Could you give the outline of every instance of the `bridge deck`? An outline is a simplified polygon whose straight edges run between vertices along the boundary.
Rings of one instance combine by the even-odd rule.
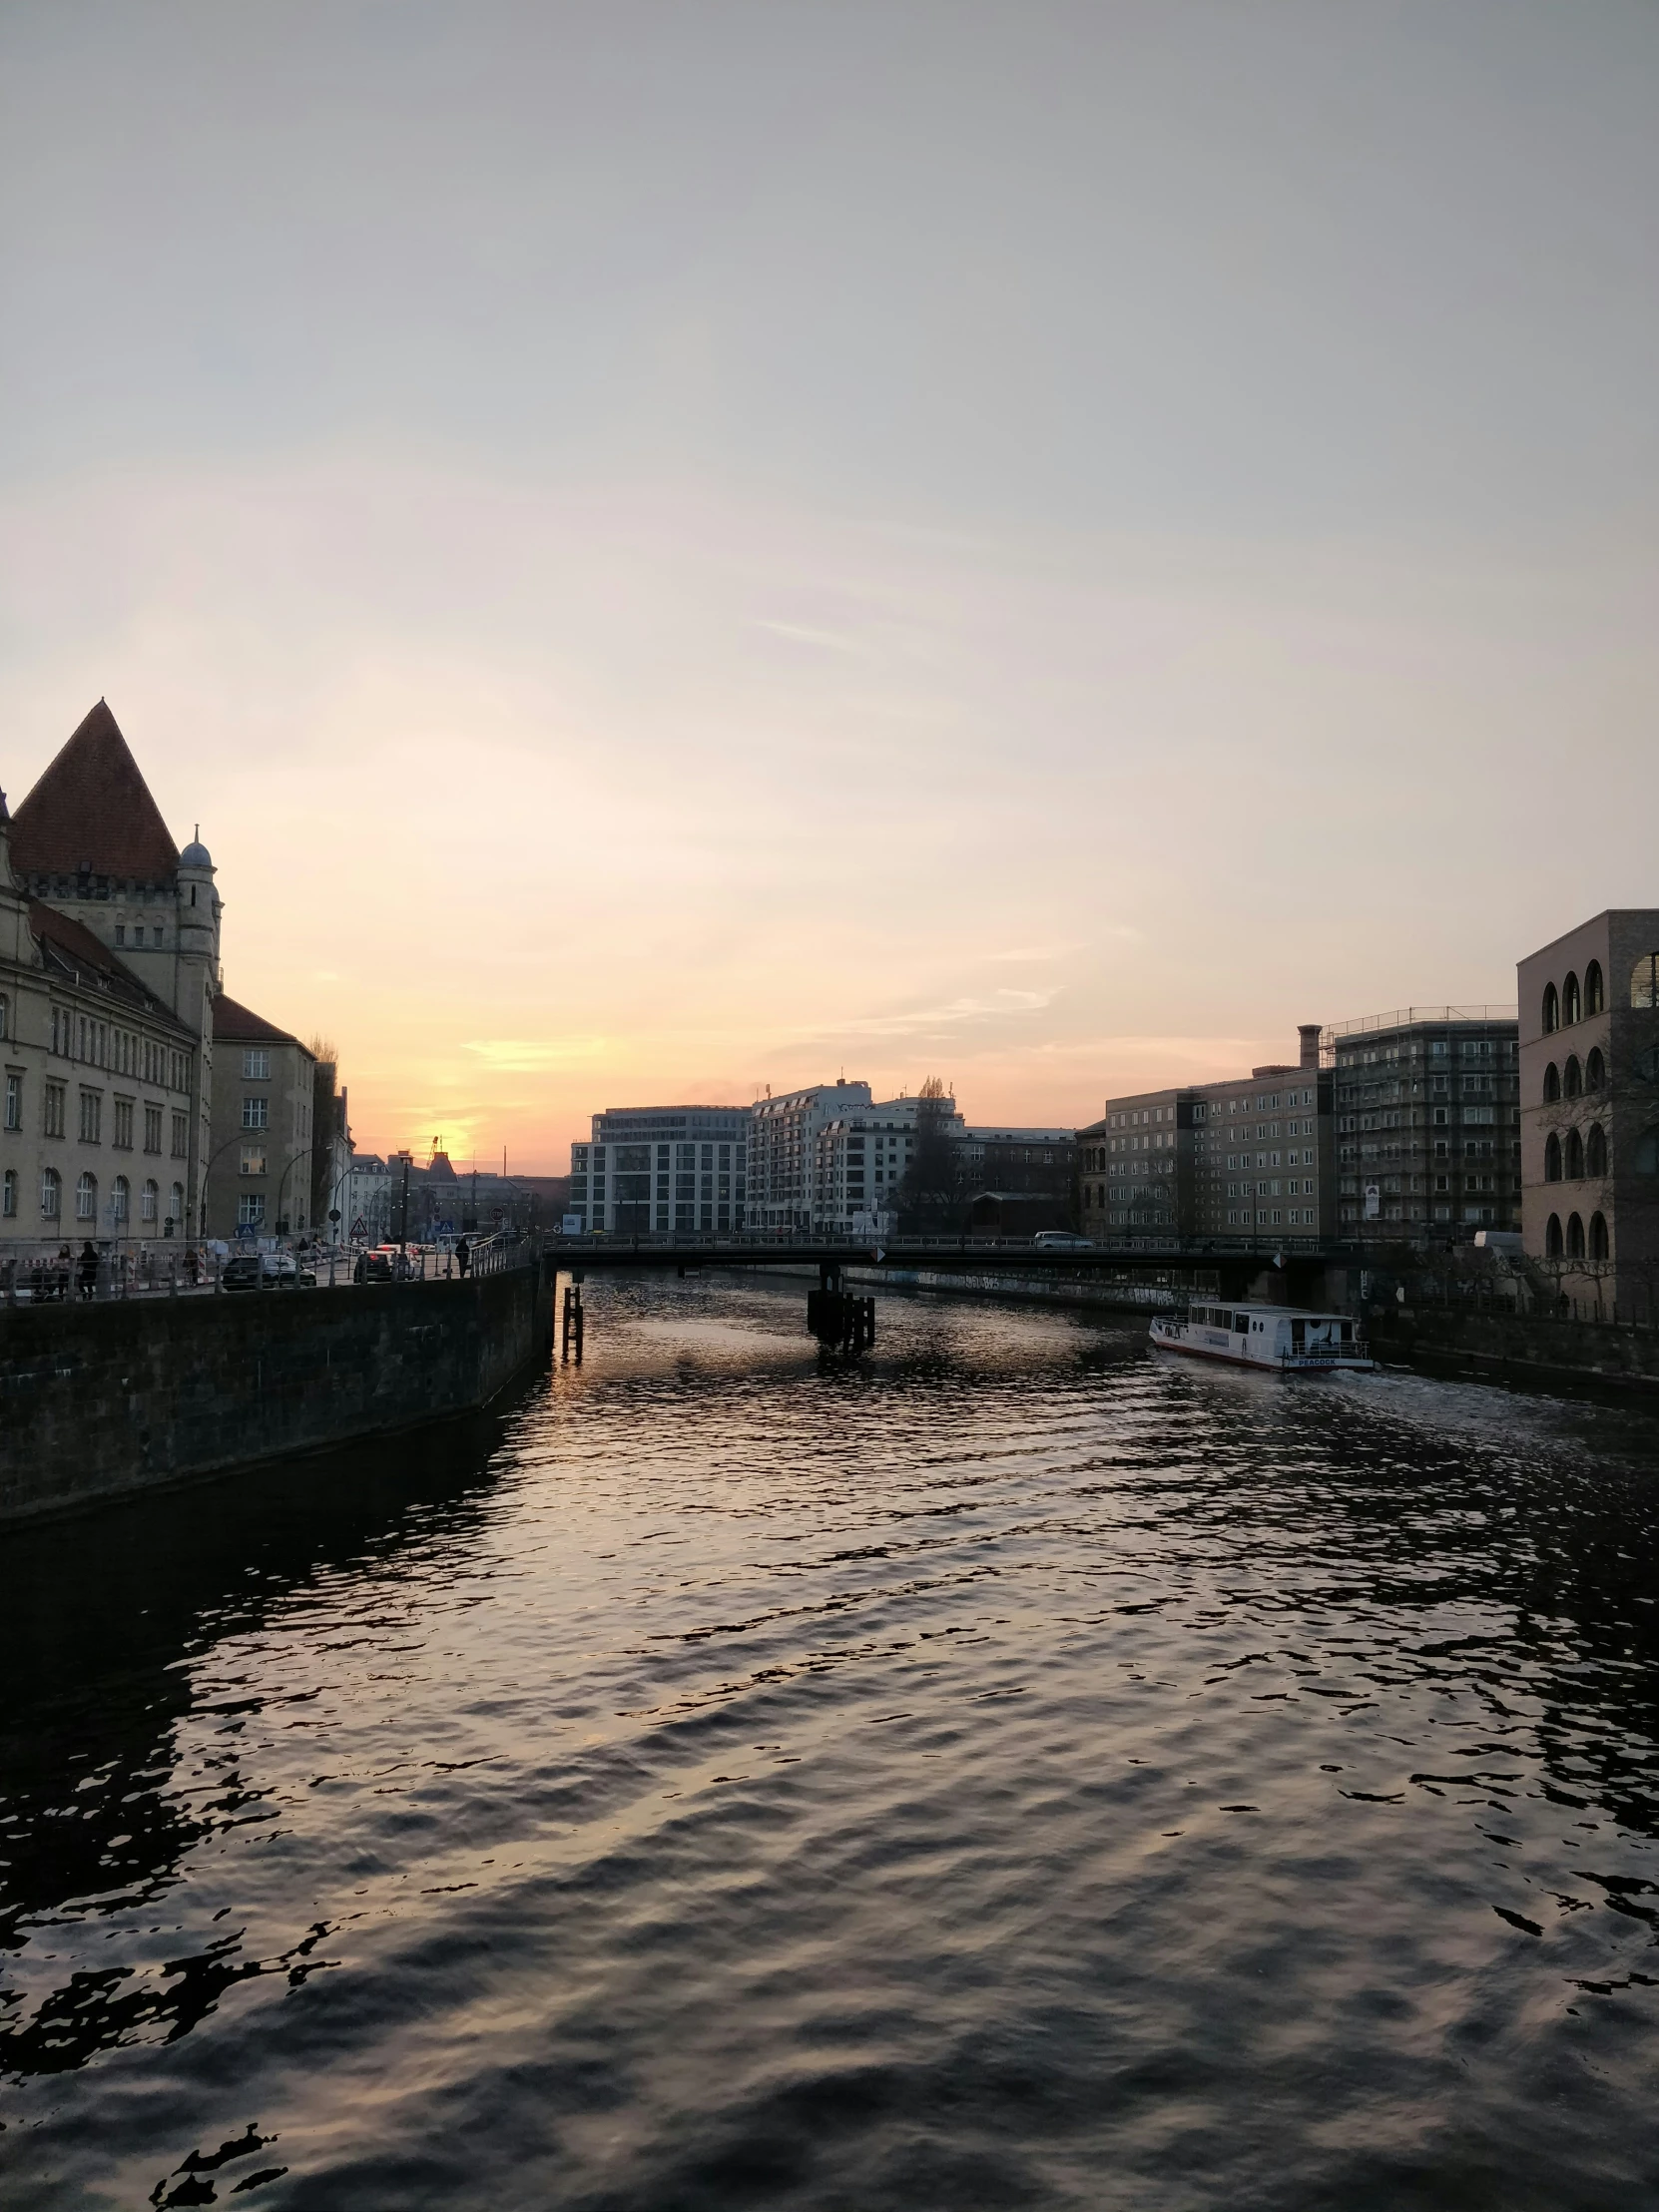
[[[903,1239],[884,1244],[743,1239],[686,1240],[554,1238],[544,1248],[550,1264],[566,1272],[576,1269],[755,1267],[880,1267],[888,1269],[973,1269],[1026,1273],[1104,1269],[1134,1272],[1280,1266],[1314,1267],[1363,1264],[1362,1252],[1350,1246],[1215,1240],[1167,1246],[1044,1248],[1013,1242]]]

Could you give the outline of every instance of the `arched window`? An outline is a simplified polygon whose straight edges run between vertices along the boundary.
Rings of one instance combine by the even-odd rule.
[[[1553,1033],[1559,1027],[1559,1012],[1556,986],[1551,982],[1545,988],[1542,1004],[1542,1028],[1545,1033]]]
[[[1557,1102],[1561,1095],[1561,1079],[1559,1070],[1555,1063],[1551,1061],[1546,1068],[1543,1081],[1543,1097],[1545,1102]]]
[[[89,1171],[81,1173],[76,1186],[76,1217],[79,1222],[95,1223],[97,1214],[98,1188],[96,1177]]]
[[[1584,1175],[1584,1149],[1581,1134],[1576,1128],[1568,1132],[1565,1149],[1565,1177],[1569,1180],[1582,1180]]]
[[[1607,1172],[1607,1150],[1605,1132],[1600,1124],[1592,1124],[1586,1134],[1584,1150],[1585,1173],[1591,1177],[1604,1177]]]
[[[1585,1238],[1583,1222],[1580,1216],[1575,1212],[1569,1218],[1566,1231],[1566,1249],[1567,1257],[1573,1259],[1581,1259],[1585,1257]]]
[[[1591,1050],[1587,1056],[1585,1067],[1585,1089],[1593,1094],[1604,1089],[1606,1080],[1604,1056],[1597,1046]]]
[[[1608,1231],[1604,1216],[1598,1212],[1592,1216],[1590,1225],[1589,1246],[1590,1257],[1593,1261],[1604,1262],[1611,1256]]]
[[[1659,952],[1651,952],[1640,957],[1635,963],[1631,974],[1630,1003],[1632,1010],[1653,1010],[1659,1007]]]
[[[129,1215],[130,1187],[128,1179],[124,1176],[116,1176],[112,1188],[112,1220],[118,1226],[126,1223]]]
[[[1562,1026],[1573,1026],[1580,1018],[1580,997],[1578,980],[1575,974],[1569,972],[1564,983],[1562,997]]]
[[[1548,1182],[1559,1182],[1562,1178],[1562,1150],[1558,1133],[1551,1132],[1546,1141],[1544,1160],[1544,1179]]]
[[[1558,1215],[1553,1214],[1549,1217],[1546,1229],[1546,1257],[1557,1259],[1561,1257],[1563,1252],[1563,1241],[1561,1224]]]
[[[42,1173],[40,1206],[42,1217],[48,1220],[57,1220],[61,1213],[61,1176],[55,1169],[48,1167]]]
[[[185,1209],[184,1186],[176,1181],[171,1187],[170,1208],[170,1219],[175,1229],[182,1227]]]
[[[1570,1099],[1580,1097],[1582,1090],[1582,1071],[1576,1055],[1570,1055],[1565,1064],[1563,1082],[1563,1095]]]
[[[10,1169],[4,1170],[3,1185],[0,1189],[0,1210],[6,1218],[14,1218],[17,1212],[18,1184],[17,1171]]]
[[[1635,1150],[1635,1168],[1637,1173],[1649,1177],[1659,1176],[1659,1125],[1646,1130],[1637,1143]]]
[[[158,1218],[159,1206],[159,1186],[153,1178],[145,1182],[141,1196],[141,1218],[144,1223],[154,1224]]]
[[[1584,979],[1585,1012],[1588,1017],[1600,1014],[1604,1009],[1604,986],[1602,970],[1598,961],[1592,960],[1587,966]]]

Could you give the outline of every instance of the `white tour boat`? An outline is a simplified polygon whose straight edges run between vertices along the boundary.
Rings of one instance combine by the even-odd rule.
[[[1150,1325],[1153,1347],[1282,1372],[1323,1372],[1335,1369],[1371,1371],[1376,1366],[1353,1318],[1273,1306],[1215,1305],[1192,1303],[1185,1315],[1157,1316]]]

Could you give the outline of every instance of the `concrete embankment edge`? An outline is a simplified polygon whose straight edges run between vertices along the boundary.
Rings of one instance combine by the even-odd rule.
[[[138,1301],[0,1314],[0,1525],[419,1426],[484,1407],[548,1348],[552,1298],[539,1269],[527,1268],[463,1282]]]

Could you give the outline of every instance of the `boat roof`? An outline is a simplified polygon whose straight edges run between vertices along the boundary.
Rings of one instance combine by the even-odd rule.
[[[1241,1312],[1280,1319],[1312,1321],[1354,1321],[1356,1316],[1331,1311],[1296,1308],[1258,1301],[1226,1299],[1219,1294],[1189,1294],[1189,1309],[1200,1306],[1224,1308],[1233,1313]]]

